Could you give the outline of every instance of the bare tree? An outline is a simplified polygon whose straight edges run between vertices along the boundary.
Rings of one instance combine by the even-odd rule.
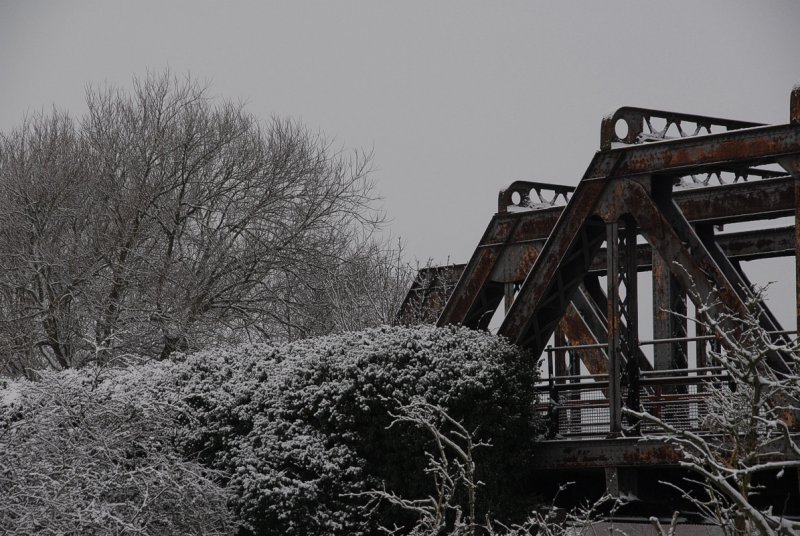
[[[225,475],[183,458],[176,447],[178,415],[186,417],[172,393],[165,392],[164,385],[174,372],[164,366],[150,365],[143,368],[109,371],[96,367],[77,372],[56,373],[45,371],[36,383],[23,380],[0,387],[0,443],[3,453],[0,469],[0,533],[7,535],[53,534],[142,535],[155,534],[218,535],[234,533],[239,525],[227,505],[233,494],[222,485]]]
[[[306,277],[307,285],[300,282],[292,287],[294,297],[306,304],[303,317],[296,317],[292,326],[287,325],[287,329],[294,329],[298,336],[315,336],[333,332],[352,331],[375,326],[395,323],[397,313],[413,277],[411,266],[404,259],[402,243],[398,240],[396,246],[388,241],[383,242],[370,236],[343,245],[342,258],[333,259],[326,265],[315,267],[313,277]]]
[[[330,274],[365,279],[359,270],[348,270],[370,254],[383,254],[379,247],[358,245],[383,222],[370,177],[370,154],[343,152],[294,121],[275,119],[265,124],[246,112],[241,104],[209,99],[204,88],[191,79],[179,80],[166,73],[135,80],[132,93],[110,88],[87,90],[88,114],[77,122],[60,113],[34,116],[16,130],[0,138],[0,224],[2,235],[0,246],[0,310],[7,343],[1,351],[7,372],[17,372],[28,366],[70,367],[94,359],[106,361],[125,351],[164,358],[175,351],[197,348],[213,341],[291,338],[320,330],[290,330],[295,319],[332,314],[307,301],[305,289],[319,288],[318,278]],[[353,328],[355,323],[333,322],[331,328]],[[326,306],[335,308],[344,301],[330,299]],[[327,287],[356,286],[356,280]],[[376,259],[373,266],[379,271],[384,261]]]
[[[81,288],[92,269],[92,258],[83,247],[85,238],[82,214],[89,208],[85,198],[86,167],[81,150],[81,140],[72,120],[63,113],[54,112],[49,116],[39,115],[26,120],[20,128],[0,139],[0,304],[1,351],[6,369],[18,373],[22,365],[40,358],[55,369],[69,366],[73,350],[79,345],[82,332],[81,319],[71,313],[81,301]]]

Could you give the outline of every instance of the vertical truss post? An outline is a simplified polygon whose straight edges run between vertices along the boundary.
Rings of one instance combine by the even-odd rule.
[[[608,391],[610,424],[609,436],[619,436],[622,430],[621,409],[621,346],[619,294],[619,223],[615,221],[606,224],[607,260],[607,286],[608,308],[607,314],[608,324],[608,353],[609,363],[608,367],[609,387]]]
[[[568,393],[564,393],[557,387],[565,383],[563,377],[567,375],[567,370],[566,351],[562,348],[567,345],[567,339],[562,329],[559,325],[554,332],[554,344],[557,349],[553,352],[555,360],[554,366],[556,379],[555,384],[555,388],[551,394],[551,399],[558,405],[563,404],[562,396],[566,394],[568,399]],[[565,410],[557,407],[555,412],[556,416],[553,424],[556,433],[561,433],[560,426]]]
[[[796,275],[796,328],[800,334],[800,177],[795,177],[794,184],[795,182],[795,253]],[[797,107],[800,109],[800,98],[799,96]],[[797,112],[800,116],[800,110]]]
[[[794,181],[795,187],[794,191],[795,205],[795,253],[796,275],[796,328],[800,334],[800,166],[795,159],[793,165],[789,167],[795,180]],[[800,123],[800,84],[794,87],[790,95],[790,124],[796,125]]]
[[[620,245],[623,261],[620,265],[619,278],[625,287],[625,297],[620,302],[620,311],[625,323],[624,338],[622,346],[626,360],[636,361],[636,352],[639,343],[638,328],[638,298],[637,281],[638,263],[636,245],[637,236],[636,221],[627,215],[624,219],[625,225],[624,232],[620,234]]]
[[[709,334],[709,333],[705,326],[702,322],[698,322],[695,324],[696,328],[696,334],[698,338],[696,342],[696,368],[703,368],[709,366],[709,361],[707,349],[707,341],[702,338]]]
[[[555,373],[557,377],[562,377],[567,375],[567,368],[566,351],[562,348],[568,344],[563,330],[559,325],[554,332],[554,345],[559,349],[555,350]],[[563,380],[561,380],[562,384]]]
[[[624,231],[619,235],[622,258],[618,278],[625,288],[625,296],[619,302],[620,317],[624,322],[624,329],[620,329],[621,339],[621,349],[625,359],[625,371],[622,378],[627,390],[624,404],[631,409],[639,411],[640,407],[639,401],[640,371],[637,358],[639,347],[638,322],[638,285],[637,230],[635,220],[629,216],[624,216]],[[629,422],[630,427],[637,426],[638,422]]]
[[[581,361],[577,351],[572,350],[568,352],[568,356],[569,376],[579,376],[581,371],[580,366]],[[581,411],[580,407],[574,407],[570,409],[569,416],[569,428],[570,432],[579,432],[581,428]],[[570,394],[570,400],[576,400],[580,399],[580,394],[573,391],[568,391]],[[569,383],[579,383],[581,380],[572,378]]]
[[[653,339],[680,338],[686,337],[687,330],[685,317],[687,310],[685,293],[670,272],[668,264],[653,248],[652,257],[653,301]],[[673,342],[654,345],[654,369],[661,370],[683,368],[687,368],[687,342]]]

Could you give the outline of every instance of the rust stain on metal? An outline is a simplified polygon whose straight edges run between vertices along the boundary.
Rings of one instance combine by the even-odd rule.
[[[628,449],[623,452],[622,457],[625,464],[633,465],[648,464],[655,464],[659,465],[666,464],[677,464],[681,461],[682,457],[681,453],[673,447],[666,445],[665,446],[638,449]]]

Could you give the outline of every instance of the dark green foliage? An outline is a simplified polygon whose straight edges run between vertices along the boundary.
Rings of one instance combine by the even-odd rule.
[[[386,525],[404,522],[403,514],[391,509],[378,510],[374,516],[364,505],[366,499],[347,495],[383,487],[405,497],[418,498],[432,493],[432,482],[424,470],[430,439],[421,430],[404,425],[387,428],[398,406],[416,398],[440,405],[493,446],[477,453],[478,477],[484,484],[479,493],[480,509],[502,519],[513,517],[524,485],[519,467],[528,453],[532,435],[530,406],[534,372],[532,361],[501,338],[461,328],[389,327],[312,339],[278,347],[254,346],[205,352],[189,357],[182,387],[194,426],[187,428],[186,449],[208,463],[231,474],[229,485],[238,496],[233,507],[258,534],[353,534],[373,532],[377,522]]]

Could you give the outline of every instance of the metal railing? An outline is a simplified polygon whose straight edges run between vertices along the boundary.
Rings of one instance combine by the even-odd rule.
[[[534,411],[546,427],[546,435],[551,438],[604,437],[610,434],[610,408],[608,396],[609,374],[556,374],[553,360],[554,354],[564,357],[564,353],[608,347],[605,343],[567,346],[551,346],[546,348],[548,377],[536,385]],[[624,381],[622,387],[622,405],[645,411],[682,430],[700,432],[704,430],[704,420],[708,413],[708,400],[710,388],[723,385],[730,380],[722,366],[701,366],[693,368],[639,371],[635,381]],[[690,337],[670,338],[641,341],[640,346],[692,341],[705,344],[716,339],[712,334]],[[626,419],[622,428],[633,434],[643,433],[656,434],[662,430],[649,423]],[[798,333],[795,331],[775,331],[771,335],[785,335]],[[577,370],[574,366],[566,367],[562,365],[561,370]]]
[[[546,423],[548,437],[578,437],[607,436],[610,431],[610,408],[607,396],[608,374],[573,376],[554,376],[537,386],[534,409],[540,419]],[[650,371],[642,372],[638,384],[636,400],[639,408],[682,430],[702,431],[704,418],[707,414],[708,387],[728,382],[728,378],[721,367],[705,367],[701,368]],[[628,419],[624,427],[637,433],[659,433],[659,429],[652,425]],[[622,397],[624,401],[631,399],[631,388],[623,386]]]
[[[610,430],[610,410],[607,396],[608,384],[608,374],[592,374],[579,376],[556,376],[537,386],[534,410],[546,426],[548,437],[578,437],[607,436]],[[703,420],[708,413],[707,409],[708,386],[726,383],[728,378],[721,367],[705,367],[693,369],[662,370],[642,372],[635,399],[639,409],[644,410],[681,430],[702,431]],[[624,425],[629,431],[659,433],[659,429],[649,424],[629,420]],[[625,401],[631,400],[631,388],[623,386],[621,398]]]

